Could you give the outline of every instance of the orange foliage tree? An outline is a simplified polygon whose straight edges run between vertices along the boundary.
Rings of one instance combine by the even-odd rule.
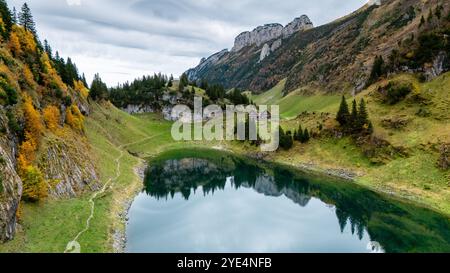
[[[19,146],[18,164],[19,174],[23,181],[23,199],[32,202],[36,202],[46,197],[48,192],[48,185],[45,181],[42,174],[38,168],[32,165],[36,156],[36,152],[38,148],[44,127],[42,123],[39,111],[35,109],[31,97],[26,95],[24,99],[23,109],[25,120],[25,141]]]
[[[59,123],[61,115],[60,114],[60,110],[55,106],[47,106],[43,111],[43,117],[46,125],[49,130],[53,132],[57,132],[56,131],[59,126]]]
[[[10,36],[10,41],[9,39],[8,47],[12,53],[14,57],[19,57],[22,52],[22,51],[19,39],[16,33],[14,32],[12,32]]]
[[[74,88],[85,100],[88,97],[89,93],[89,91],[87,87],[85,87],[83,82],[79,80],[78,81],[74,81]]]
[[[82,131],[84,130],[84,117],[77,106],[76,105],[72,105],[66,109],[66,123],[75,130]]]

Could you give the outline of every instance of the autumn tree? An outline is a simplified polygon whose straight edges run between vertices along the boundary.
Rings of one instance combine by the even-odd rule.
[[[37,202],[47,197],[48,193],[48,185],[45,181],[42,174],[39,169],[33,166],[28,166],[23,173],[22,177],[23,183],[23,190],[22,197],[25,201],[32,202]]]
[[[27,31],[29,31],[35,35],[36,35],[36,31],[35,24],[31,11],[27,3],[24,3],[18,16],[19,24]]]
[[[82,80],[77,80],[79,81],[74,81],[74,84],[73,84],[75,91],[76,91],[80,94],[82,98],[86,99],[89,95],[89,91],[86,86],[83,82]]]
[[[69,107],[67,107],[66,112],[66,120],[65,118],[66,124],[67,124],[72,128],[78,131],[82,132],[84,129],[84,117],[79,109],[76,105],[72,105]]]
[[[13,31],[10,35],[10,39],[8,43],[8,46],[14,57],[19,57],[22,52],[22,51],[19,39],[16,33],[14,32]]]
[[[46,125],[49,130],[53,132],[57,132],[56,131],[59,126],[60,119],[61,117],[59,108],[55,106],[47,106],[43,111],[43,117]]]

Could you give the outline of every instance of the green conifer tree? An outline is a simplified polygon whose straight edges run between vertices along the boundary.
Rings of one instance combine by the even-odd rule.
[[[339,122],[342,127],[344,127],[348,125],[349,117],[350,115],[347,102],[346,101],[345,96],[343,96],[341,102],[338,113],[337,114],[336,120]]]
[[[19,24],[26,30],[32,32],[36,37],[36,32],[35,23],[30,9],[27,3],[24,3],[18,16]]]

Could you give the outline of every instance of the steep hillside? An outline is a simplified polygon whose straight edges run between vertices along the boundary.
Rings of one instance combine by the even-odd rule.
[[[23,217],[21,204],[46,202],[46,200],[73,197],[84,191],[89,191],[98,187],[97,174],[91,158],[91,149],[84,132],[84,118],[90,113],[87,101],[88,91],[82,77],[70,59],[66,61],[51,52],[51,48],[46,41],[42,44],[35,34],[34,23],[29,9],[24,4],[20,25],[14,23],[5,1],[0,1],[0,8],[0,126],[0,242],[12,239],[16,230],[17,218]]]
[[[437,32],[436,37],[445,43],[450,19],[449,14],[450,7],[447,1],[435,0],[424,1],[416,0],[383,0],[381,6],[376,5],[366,6],[347,16],[328,24],[310,29],[306,28],[296,32],[292,36],[270,41],[265,44],[252,44],[230,52],[223,52],[202,62],[199,67],[186,71],[191,80],[203,79],[213,83],[220,83],[228,88],[237,87],[258,92],[270,89],[282,80],[286,78],[285,93],[302,87],[306,92],[310,89],[329,93],[358,92],[364,88],[370,80],[371,70],[376,56],[382,56],[385,60],[395,61],[394,54],[407,49],[411,52],[403,52],[408,62],[392,62],[392,70],[410,70],[434,77],[449,69],[448,44],[435,47],[427,56],[418,56],[414,50],[425,44],[421,33]],[[262,59],[262,55],[269,50],[269,54]],[[276,47],[270,46],[277,42]]]

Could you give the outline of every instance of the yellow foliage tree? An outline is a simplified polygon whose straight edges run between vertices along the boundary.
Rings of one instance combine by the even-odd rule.
[[[29,67],[25,64],[23,67],[23,75],[26,82],[29,86],[33,88],[37,85],[34,79],[34,77]]]
[[[36,144],[37,145],[39,145],[40,140],[43,130],[43,125],[41,119],[40,113],[35,108],[33,104],[32,100],[30,96],[25,96],[24,101],[23,107],[25,120],[25,131],[33,140]]]
[[[22,50],[26,51],[27,52],[36,52],[37,46],[36,41],[34,36],[31,32],[27,31],[22,27],[17,25],[16,24],[13,28],[13,32],[16,33],[19,39]]]
[[[67,87],[64,83],[59,75],[55,69],[52,65],[49,58],[48,54],[44,52],[41,56],[41,63],[43,63],[46,82],[47,85],[51,83],[55,83],[58,87],[59,89],[63,91],[67,91]]]
[[[76,130],[83,131],[84,129],[84,117],[77,106],[76,105],[72,105],[66,109],[66,123],[71,127]]]
[[[49,130],[53,132],[57,132],[56,131],[59,126],[59,123],[61,115],[60,114],[60,110],[55,106],[47,106],[43,111],[43,117],[46,125]]]
[[[85,87],[83,82],[79,80],[78,81],[74,81],[74,88],[82,97],[86,99],[87,98],[89,94],[89,90]]]
[[[37,202],[45,198],[48,194],[48,186],[44,179],[42,174],[39,169],[33,166],[28,166],[25,170],[22,176],[23,184],[23,194],[22,196],[24,200],[31,202]]]
[[[22,53],[22,51],[19,39],[16,33],[14,32],[12,32],[10,36],[10,41],[9,39],[8,47],[12,53],[14,57],[17,57],[21,55]]]

